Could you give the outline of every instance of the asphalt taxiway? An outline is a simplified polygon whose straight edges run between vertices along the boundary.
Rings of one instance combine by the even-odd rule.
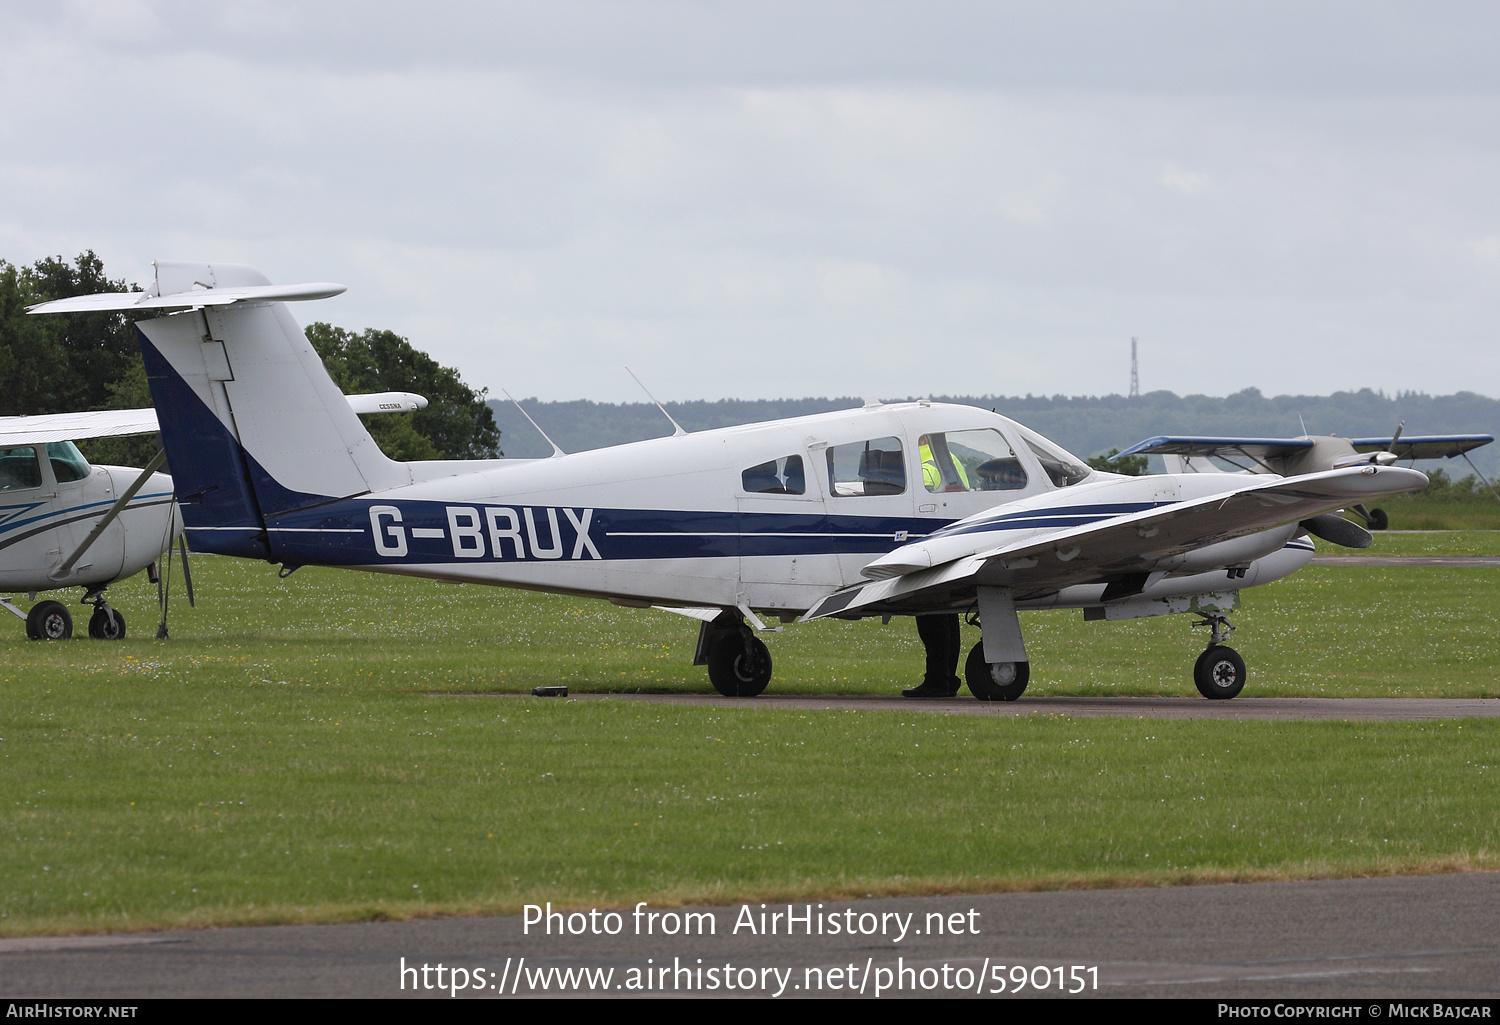
[[[915,700],[894,696],[848,695],[786,695],[766,694],[753,698],[728,698],[711,693],[669,694],[576,694],[569,698],[534,698],[517,695],[458,695],[454,697],[502,700],[621,700],[633,702],[759,709],[866,711],[994,716],[1059,715],[1078,717],[1303,721],[1392,721],[1500,717],[1500,698],[1239,698],[1229,701],[1211,701],[1198,697],[1025,697],[1013,702],[981,702],[961,691],[955,698]]]
[[[872,996],[883,981],[882,997],[990,995],[999,998],[1063,995],[1133,997],[1424,999],[1493,999],[1500,995],[1500,872],[1450,875],[815,902],[807,913],[864,925],[836,936],[733,931],[743,905],[669,910],[712,916],[714,935],[635,935],[631,907],[620,908],[620,935],[545,935],[518,916],[307,926],[252,927],[93,937],[0,939],[0,977],[10,998],[284,997],[451,998],[455,967],[464,969],[462,998],[567,995],[631,996]],[[558,972],[590,968],[593,989],[563,986]],[[749,905],[749,916],[787,910],[786,904]],[[904,917],[911,929],[897,941],[894,927],[876,929]],[[729,970],[736,988],[707,988]],[[631,991],[630,979],[660,982],[649,990]],[[1003,978],[1007,992],[992,992]]]

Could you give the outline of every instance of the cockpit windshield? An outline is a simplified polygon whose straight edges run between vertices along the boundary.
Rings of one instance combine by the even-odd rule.
[[[46,445],[46,454],[53,470],[55,480],[59,483],[66,483],[81,480],[89,476],[91,469],[90,465],[72,441],[51,442]]]
[[[1023,439],[1038,459],[1052,483],[1058,487],[1067,487],[1081,482],[1089,476],[1092,471],[1084,462],[1048,440],[1028,429],[1018,426]]]

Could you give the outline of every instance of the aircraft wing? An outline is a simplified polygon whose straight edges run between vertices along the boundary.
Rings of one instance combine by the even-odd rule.
[[[107,410],[26,416],[0,417],[0,448],[94,438],[150,434],[159,431],[155,408]],[[427,407],[428,401],[424,396],[406,392],[383,392],[345,396],[355,413],[411,412]]]
[[[0,447],[41,444],[100,437],[125,436],[155,433],[158,429],[157,416],[153,408],[0,417]]]
[[[114,293],[103,293],[59,299],[26,307],[29,314],[175,309],[230,305],[239,302],[262,303],[322,299],[343,293],[347,287],[337,284],[320,282],[315,283],[284,285],[253,285],[217,288],[196,288],[159,297],[150,291]]]
[[[1151,571],[1164,559],[1216,543],[1298,521],[1385,494],[1415,490],[1427,485],[1426,475],[1412,469],[1366,465],[1289,478],[1226,478],[1247,483],[1213,496],[1105,518],[1008,542],[1001,540],[1007,530],[1004,508],[972,517],[880,557],[861,571],[874,580],[833,593],[808,612],[805,620],[848,613],[947,607],[979,586],[1007,587],[1019,596],[1044,595],[1069,585],[1102,582]]]
[[[1123,451],[1118,455],[1150,454],[1209,457],[1241,455],[1256,460],[1285,456],[1314,447],[1314,441],[1309,438],[1279,438],[1172,436],[1159,436],[1141,442]]]
[[[392,412],[413,412],[427,407],[429,403],[425,397],[414,393],[404,392],[383,392],[346,396],[348,403],[356,414],[374,414]]]
[[[1495,441],[1492,435],[1430,435],[1426,436],[1401,436],[1395,443],[1394,452],[1399,459],[1427,459],[1452,458]],[[1385,451],[1391,449],[1393,438],[1373,438],[1349,439],[1357,452]]]

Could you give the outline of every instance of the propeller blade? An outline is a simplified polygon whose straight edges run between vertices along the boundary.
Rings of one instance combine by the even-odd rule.
[[[76,550],[50,575],[59,578],[66,575],[124,509],[141,488],[164,462],[166,457],[164,449],[159,449],[157,454],[135,480],[117,500],[99,521]]]
[[[1390,444],[1387,451],[1395,455],[1397,444],[1404,428],[1404,420],[1400,421]]]
[[[1362,527],[1333,513],[1327,513],[1300,521],[1299,525],[1309,533],[1335,544],[1348,548],[1361,549],[1369,548],[1372,543],[1372,535]]]
[[[179,548],[182,564],[184,583],[190,607],[195,607],[194,591],[189,568],[188,553],[184,536],[179,535]]]

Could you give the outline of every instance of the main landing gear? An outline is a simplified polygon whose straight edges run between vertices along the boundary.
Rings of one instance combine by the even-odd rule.
[[[73,619],[66,605],[56,600],[46,600],[35,603],[29,611],[23,614],[8,600],[0,599],[5,608],[25,618],[28,638],[34,640],[65,640],[71,638],[73,631]],[[126,636],[125,618],[105,601],[104,588],[87,591],[81,600],[83,604],[95,606],[88,625],[89,636],[96,639],[118,640]]]
[[[971,649],[965,664],[965,682],[976,699],[983,701],[1015,701],[1023,694],[1029,681],[1029,661],[989,663],[985,661],[982,640]]]
[[[27,637],[33,640],[66,640],[72,636],[72,618],[65,605],[54,600],[46,600],[33,605],[26,618]]]
[[[753,632],[743,619],[726,611],[711,622],[704,622],[701,628],[694,665],[707,665],[710,681],[717,692],[728,697],[753,697],[763,693],[772,676],[772,659],[768,648]]]
[[[1234,628],[1223,615],[1204,614],[1204,618],[1193,626],[1209,626],[1211,630],[1209,645],[1196,661],[1193,673],[1195,685],[1203,697],[1211,699],[1230,699],[1239,694],[1245,684],[1247,672],[1245,662],[1238,653],[1223,643]]]

